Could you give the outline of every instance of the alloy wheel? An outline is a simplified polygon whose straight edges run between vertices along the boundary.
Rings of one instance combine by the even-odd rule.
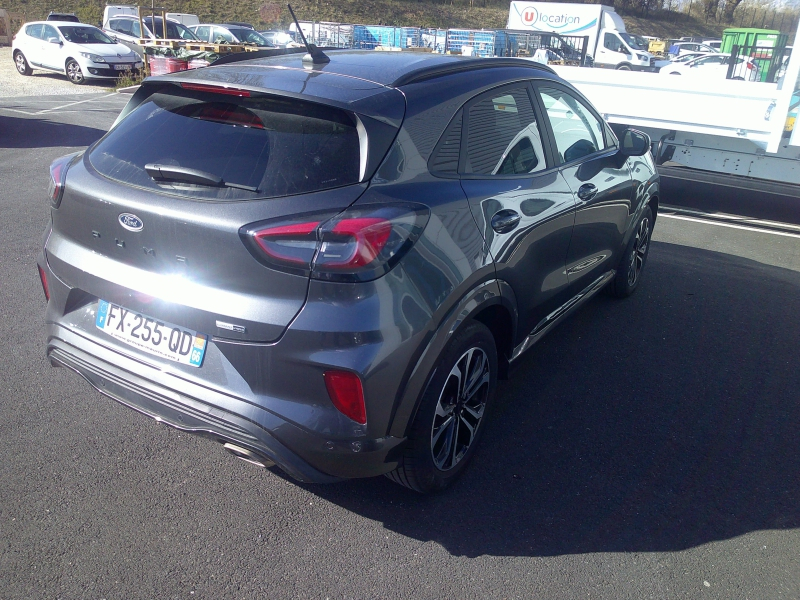
[[[480,423],[483,417],[490,386],[490,364],[486,351],[474,346],[462,354],[449,373],[439,397],[434,416],[431,432],[431,451],[434,464],[441,471],[451,470],[465,456],[476,437]]]
[[[637,230],[628,271],[628,283],[629,287],[633,287],[637,282],[644,264],[649,242],[650,234],[649,219],[643,218]]]
[[[15,64],[17,69],[21,74],[25,74],[27,69],[26,60],[22,54],[23,53],[17,53],[15,57]]]
[[[67,74],[70,80],[74,83],[80,83],[83,81],[84,77],[81,70],[79,65],[74,61],[70,61],[67,66]]]

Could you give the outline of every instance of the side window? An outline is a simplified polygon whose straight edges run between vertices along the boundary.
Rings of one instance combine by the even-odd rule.
[[[232,35],[226,30],[218,27],[214,27],[213,42],[216,43],[229,43],[231,44],[236,43]]]
[[[130,34],[135,37],[140,38],[141,38],[141,29],[138,20],[136,21],[129,21],[130,24],[131,22],[130,29]]]
[[[195,33],[198,38],[203,41],[208,41],[209,31],[210,28],[207,26],[201,26],[196,28]]]
[[[54,27],[49,25],[43,25],[42,39],[48,41],[53,38],[60,40],[60,37]]]
[[[527,85],[513,88],[507,88],[481,96],[478,101],[470,105],[468,111],[465,173],[490,175],[530,173],[546,169],[546,162],[539,128],[527,90]]]
[[[43,26],[42,24],[36,24],[30,25],[26,28],[26,34],[31,37],[41,39]]]
[[[112,21],[110,24],[110,28],[123,34],[131,35],[132,21],[125,19],[121,19],[116,21]]]
[[[611,33],[604,33],[604,47],[609,50],[615,52],[620,52],[621,44],[619,38],[615,35]]]
[[[606,127],[579,100],[564,90],[555,88],[541,87],[539,91],[547,113],[553,132],[561,162],[568,163],[603,149],[607,148],[603,133]]]
[[[460,110],[457,115],[453,119],[446,130],[443,134],[429,161],[429,170],[432,172],[457,174],[460,152],[460,146],[462,129],[463,111]]]

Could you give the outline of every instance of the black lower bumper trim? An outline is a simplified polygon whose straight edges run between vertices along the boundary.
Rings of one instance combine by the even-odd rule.
[[[52,363],[66,367],[76,372],[101,393],[122,404],[169,426],[223,443],[234,443],[276,464],[289,475],[299,481],[309,483],[330,483],[343,480],[321,472],[304,461],[266,431],[254,423],[233,414],[226,414],[224,419],[214,417],[210,406],[208,411],[191,408],[187,403],[178,401],[176,393],[166,389],[157,390],[152,382],[137,383],[138,377],[130,372],[115,373],[116,367],[111,365],[104,369],[79,357],[80,351],[70,352],[59,346],[49,345],[47,354]],[[195,406],[200,405],[198,401],[190,399]]]

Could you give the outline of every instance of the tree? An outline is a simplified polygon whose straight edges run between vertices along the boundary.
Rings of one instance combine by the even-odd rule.
[[[737,8],[741,4],[742,0],[726,0],[723,12],[723,22],[729,23],[733,23],[734,13]]]
[[[706,21],[710,19],[716,19],[716,16],[719,5],[720,0],[703,0],[703,8]]]

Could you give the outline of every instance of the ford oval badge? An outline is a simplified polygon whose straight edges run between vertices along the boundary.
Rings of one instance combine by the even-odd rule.
[[[118,218],[119,222],[125,229],[136,232],[143,230],[143,223],[141,219],[135,215],[130,213],[121,213]]]

